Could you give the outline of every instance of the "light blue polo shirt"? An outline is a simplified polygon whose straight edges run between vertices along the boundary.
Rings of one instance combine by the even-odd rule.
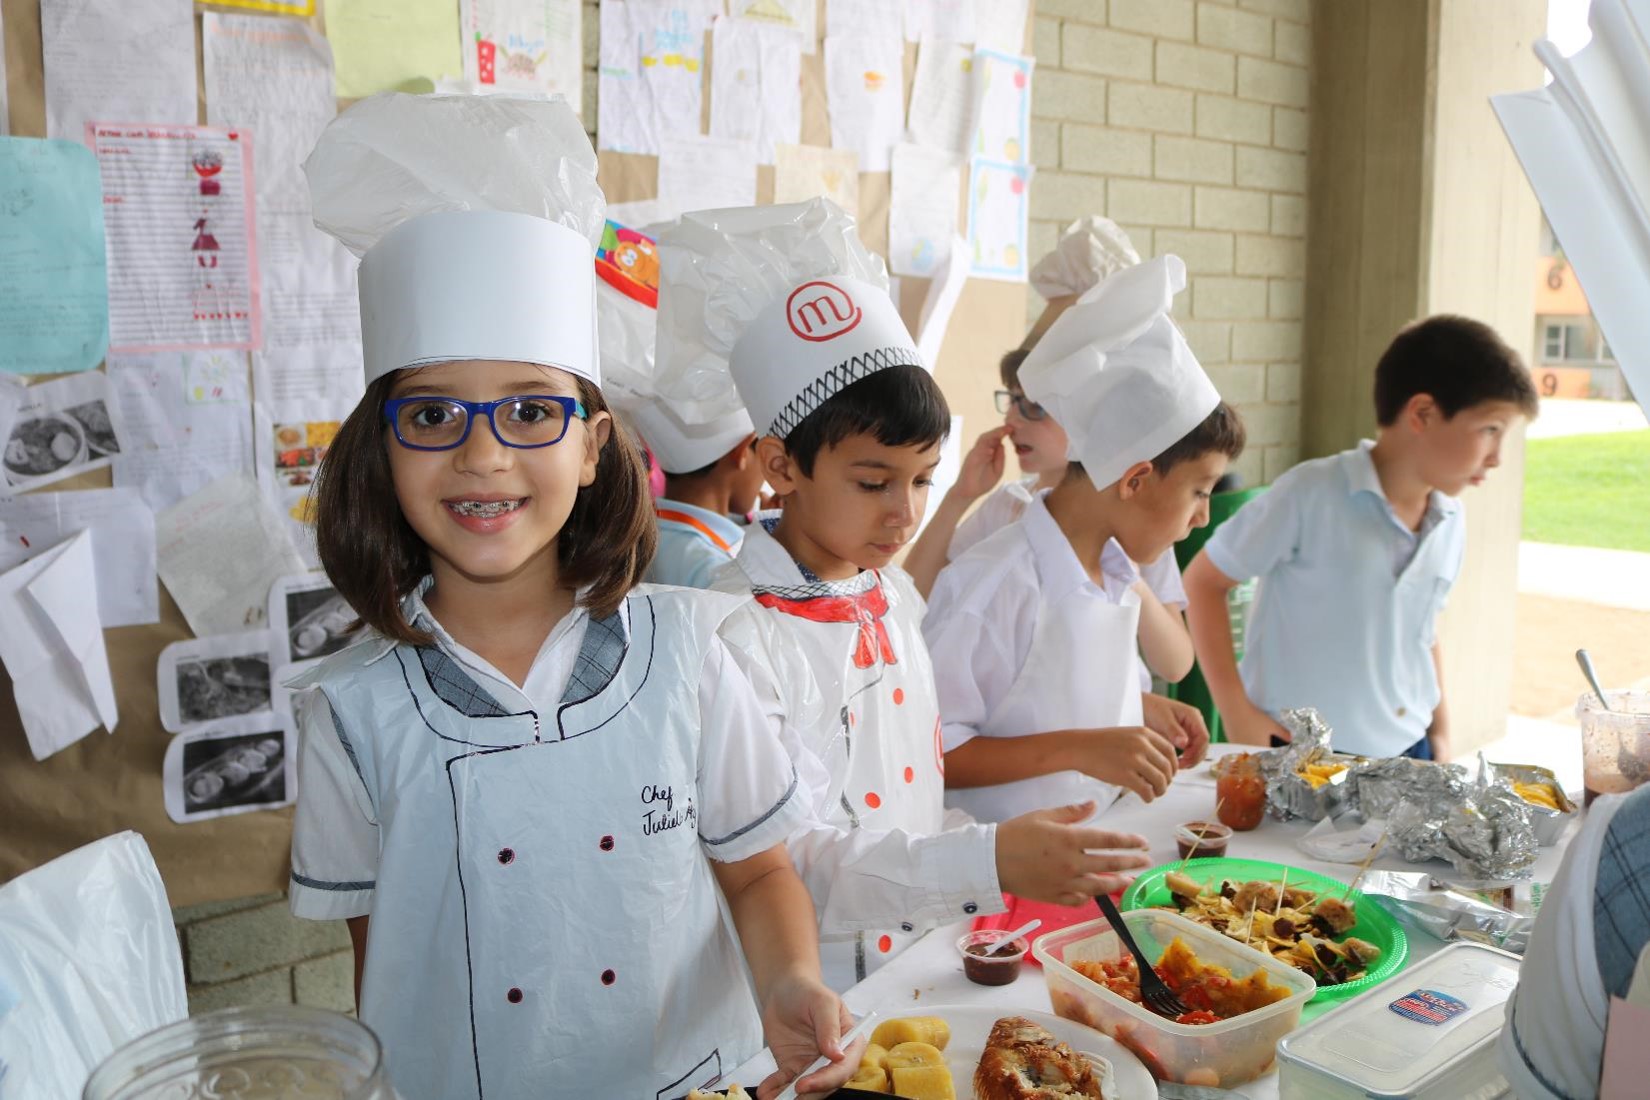
[[[733,559],[743,539],[743,528],[726,516],[692,505],[661,498],[655,500],[659,531],[657,552],[645,576],[648,582],[695,588],[708,588],[714,573]]]
[[[1441,694],[1431,653],[1438,619],[1461,565],[1464,549],[1464,515],[1459,502],[1434,490],[1419,534],[1406,528],[1382,493],[1366,439],[1357,448],[1296,466],[1216,530],[1205,547],[1212,564],[1233,580],[1260,579],[1239,671],[1250,700],[1273,716],[1295,707],[1315,707],[1334,731],[1334,748],[1374,756],[1397,756],[1425,736]]]

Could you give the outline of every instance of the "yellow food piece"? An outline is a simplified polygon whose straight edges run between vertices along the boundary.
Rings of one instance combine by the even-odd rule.
[[[940,1065],[892,1069],[892,1085],[894,1094],[907,1100],[957,1100],[954,1084],[947,1066]]]
[[[871,1041],[867,1046],[861,1060],[861,1066],[871,1065],[883,1070],[888,1054],[888,1048]]]
[[[1202,987],[1213,1013],[1225,1020],[1288,998],[1291,994],[1291,989],[1273,983],[1265,970],[1259,968],[1243,979],[1234,979],[1227,968],[1200,960],[1180,938],[1176,936],[1167,947],[1156,968],[1173,989],[1180,990]]]
[[[945,1020],[937,1017],[915,1016],[885,1021],[873,1031],[872,1042],[890,1050],[901,1044],[911,1042],[926,1043],[939,1050],[944,1050],[950,1039],[949,1026]]]
[[[1515,792],[1527,802],[1556,810],[1560,808],[1556,792],[1550,783],[1530,783],[1514,781],[1513,785]]]
[[[912,1041],[899,1044],[889,1050],[883,1067],[891,1076],[901,1069],[937,1066],[945,1066],[944,1058],[939,1049],[926,1042]]]
[[[1307,764],[1296,774],[1311,785],[1314,789],[1319,788],[1335,776],[1347,770],[1347,766],[1343,764]]]
[[[845,1084],[849,1087],[877,1093],[889,1093],[891,1086],[888,1076],[880,1064],[873,1064],[868,1061],[862,1061],[855,1073]]]

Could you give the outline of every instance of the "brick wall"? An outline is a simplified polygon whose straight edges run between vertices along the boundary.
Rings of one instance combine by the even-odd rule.
[[[1251,444],[1237,467],[1250,485],[1270,481],[1299,460],[1303,279],[1305,262],[1307,115],[1311,45],[1309,0],[1036,0],[1033,161],[1031,256],[1051,249],[1061,228],[1079,216],[1101,213],[1123,225],[1144,257],[1173,251],[1187,262],[1190,290],[1177,300],[1177,320],[1225,399],[1241,409]],[[1033,317],[1042,301],[1029,289]]]
[[[316,922],[292,918],[285,894],[276,893],[173,910],[185,964],[190,1013],[195,1014],[233,1006],[297,1004],[353,1013],[353,956],[345,922]]]

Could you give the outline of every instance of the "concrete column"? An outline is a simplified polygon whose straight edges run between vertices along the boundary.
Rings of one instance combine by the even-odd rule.
[[[1538,207],[1488,104],[1490,94],[1538,86],[1542,72],[1530,49],[1545,28],[1545,0],[1315,0],[1304,380],[1303,455],[1312,458],[1344,449],[1375,429],[1371,392],[1375,361],[1395,331],[1414,317],[1456,311],[1491,323],[1521,354],[1531,354],[1533,294],[1527,272],[1539,229]],[[1510,696],[1517,558],[1521,516],[1523,446],[1521,434],[1505,447],[1502,467],[1485,487],[1467,493],[1468,553],[1443,626],[1445,679],[1457,755],[1501,735]]]

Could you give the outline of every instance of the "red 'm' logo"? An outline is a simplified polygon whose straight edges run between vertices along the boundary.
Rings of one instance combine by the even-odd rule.
[[[818,342],[830,340],[855,328],[862,318],[862,311],[844,289],[828,281],[814,280],[797,287],[787,299],[787,317],[791,330],[801,339]]]

